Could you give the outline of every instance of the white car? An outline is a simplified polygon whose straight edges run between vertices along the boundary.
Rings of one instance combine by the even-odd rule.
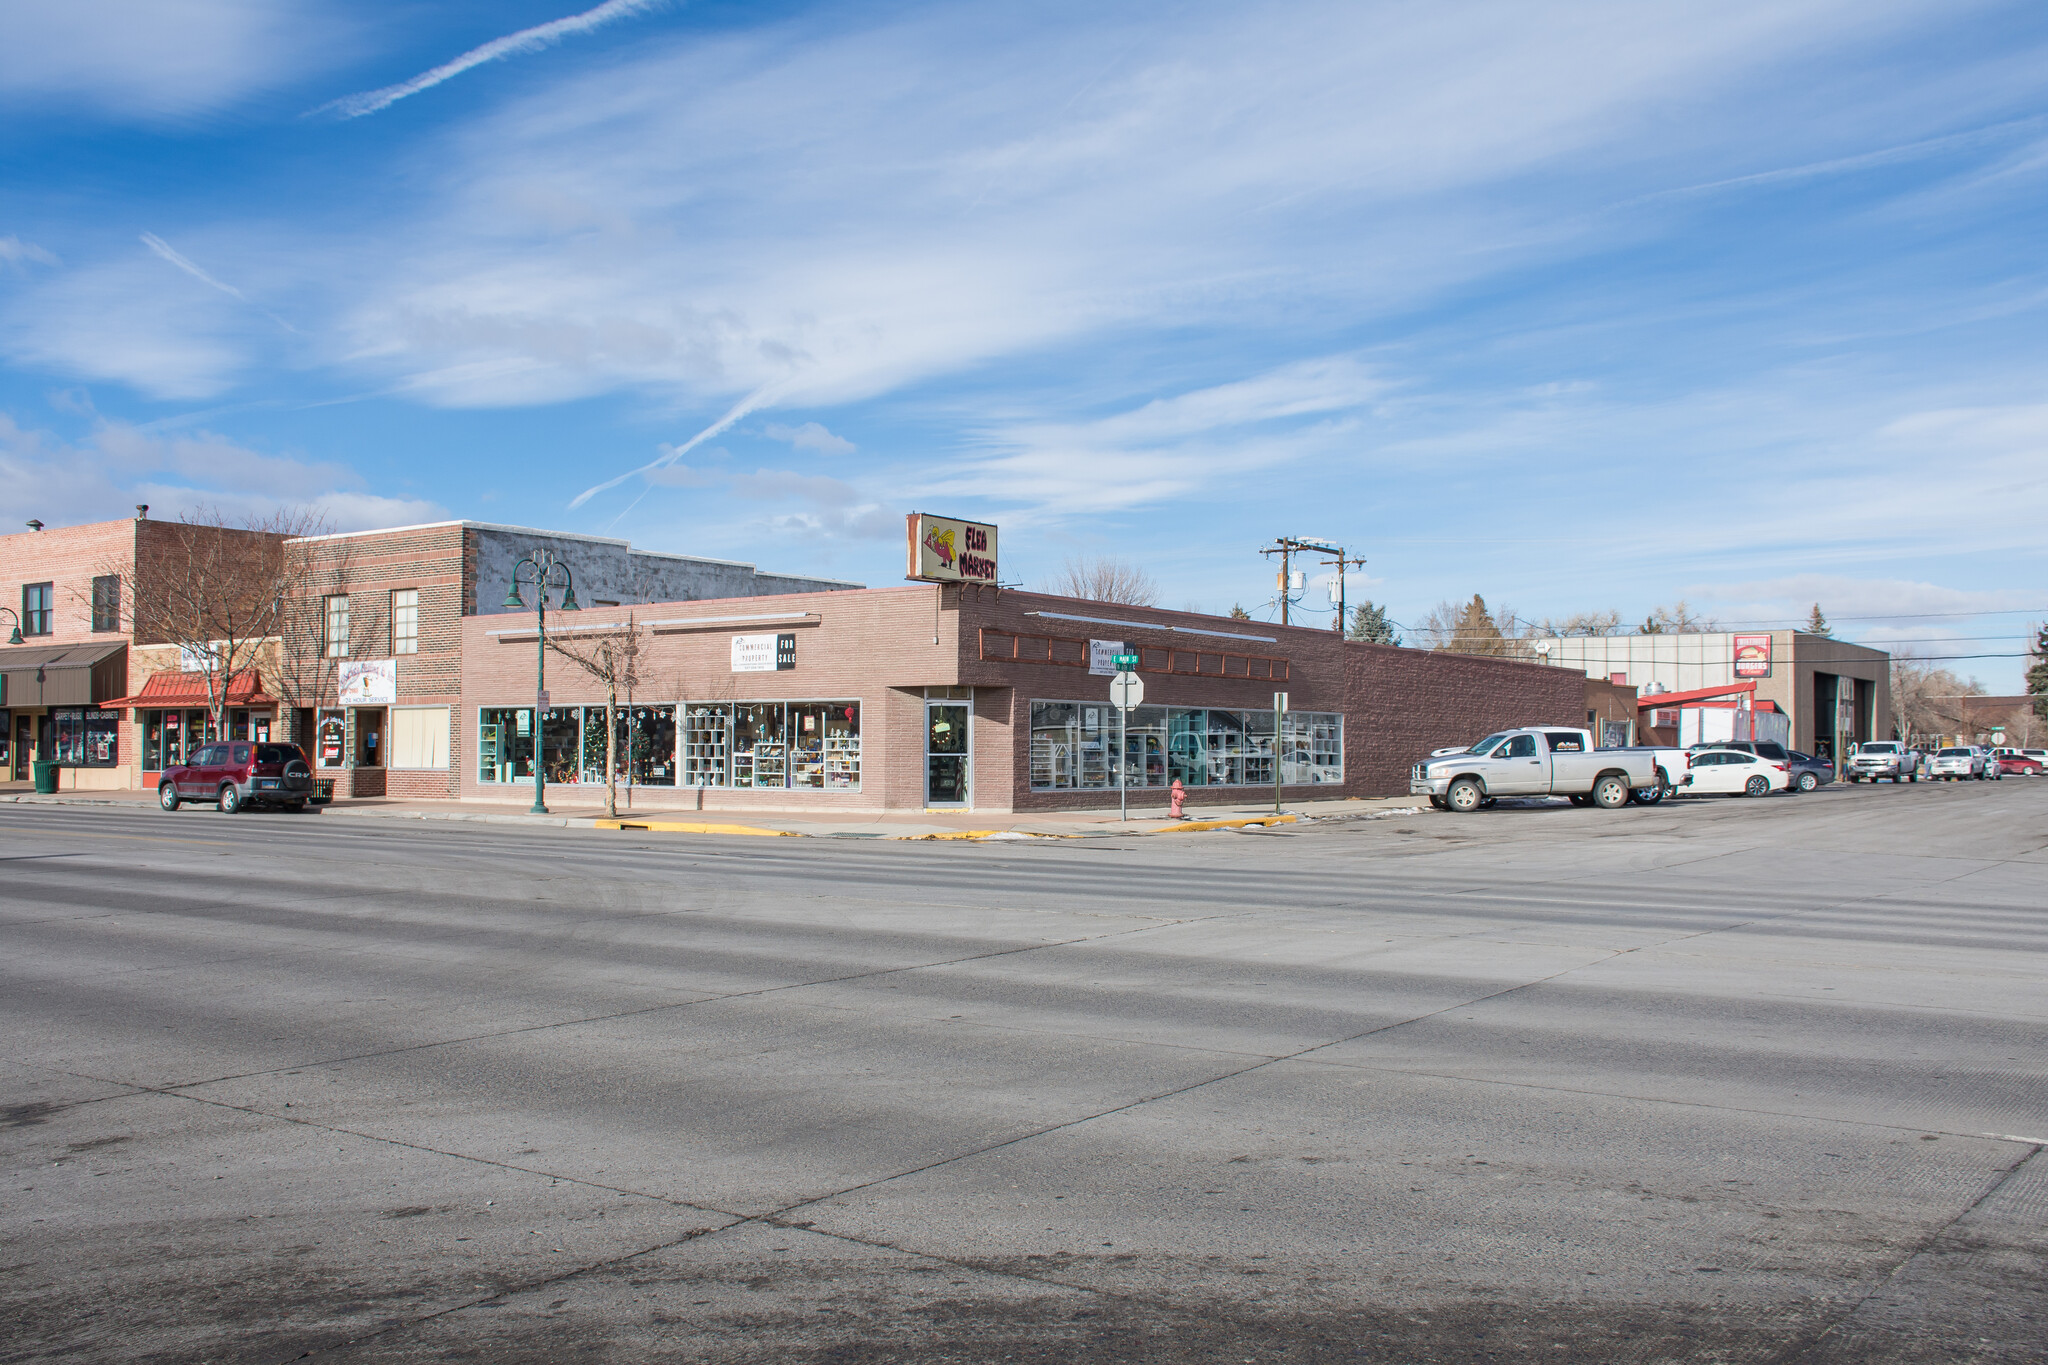
[[[1716,794],[1758,796],[1785,791],[1792,783],[1788,765],[1739,750],[1715,748],[1695,751],[1690,754],[1690,770],[1679,790],[1688,795]]]
[[[1982,751],[1973,746],[1948,746],[1937,750],[1930,765],[1930,776],[1937,780],[1949,781],[1973,779],[1982,780],[1985,776],[1985,761]]]

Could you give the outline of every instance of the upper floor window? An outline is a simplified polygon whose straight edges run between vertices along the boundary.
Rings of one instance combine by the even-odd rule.
[[[325,653],[327,657],[340,658],[349,655],[350,629],[349,598],[345,595],[327,597],[325,604]]]
[[[121,581],[119,575],[103,575],[94,577],[92,587],[92,631],[97,632],[120,631],[120,591]]]
[[[47,635],[52,633],[54,585],[49,582],[24,585],[22,592],[21,628],[24,635]]]
[[[392,591],[390,606],[391,636],[391,651],[394,655],[416,653],[418,646],[418,592],[415,588]]]

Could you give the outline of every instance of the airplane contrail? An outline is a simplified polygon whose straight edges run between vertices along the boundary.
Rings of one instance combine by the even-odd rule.
[[[253,308],[290,333],[301,334],[298,329],[275,313],[250,300],[242,291],[218,279],[154,234],[146,232],[139,235],[142,243],[157,256],[201,282]]]
[[[483,63],[551,46],[567,37],[588,32],[611,22],[664,6],[668,0],[606,0],[592,9],[492,40],[407,81],[371,91],[345,96],[308,112],[310,116],[332,111],[347,120],[380,111],[397,101],[429,89]]]
[[[719,419],[679,446],[671,447],[655,460],[584,491],[567,505],[570,510],[577,508],[596,495],[616,487],[635,477],[672,464],[701,443],[721,433],[775,396],[790,381],[780,380],[763,386],[744,398]]]

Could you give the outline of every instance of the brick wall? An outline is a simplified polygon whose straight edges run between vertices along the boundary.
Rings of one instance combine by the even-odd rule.
[[[25,644],[56,644],[127,638],[127,610],[124,602],[121,633],[92,632],[91,594],[93,577],[116,572],[132,588],[138,525],[148,525],[129,519],[0,536],[0,604],[15,612],[22,611],[24,585],[46,581],[54,583],[52,632],[46,636],[25,636]],[[10,617],[0,617],[0,641],[14,625]]]
[[[1390,795],[1406,793],[1411,766],[1435,748],[1468,743],[1496,730],[1526,725],[1585,726],[1584,673],[1573,669],[1476,656],[1375,645],[1346,644],[1344,661],[1349,697],[1345,735],[1347,794]]]
[[[633,701],[646,705],[747,701],[858,701],[861,707],[862,785],[859,792],[638,787],[633,795],[634,809],[863,809],[903,803],[908,790],[922,791],[922,688],[955,683],[959,656],[951,623],[942,626],[942,644],[932,645],[935,588],[906,587],[599,608],[586,605],[579,613],[549,613],[550,630],[573,642],[578,632],[565,628],[632,619],[644,629]],[[460,627],[465,661],[455,741],[456,789],[465,797],[521,801],[529,788],[483,782],[472,760],[479,708],[531,706],[535,687],[536,643],[531,612],[470,617]],[[733,635],[787,633],[798,637],[794,670],[735,674],[731,668]],[[547,684],[554,707],[603,704],[604,684],[552,650],[547,659]],[[786,614],[805,613],[812,619],[712,622],[700,627],[647,626],[654,621]],[[601,791],[576,784],[550,784],[549,802],[588,804],[602,801]]]
[[[297,542],[294,548],[308,559],[302,605],[295,615],[294,656],[280,685],[295,706],[333,707],[340,659],[325,655],[325,599],[342,594],[349,598],[349,660],[395,660],[398,706],[449,706],[451,768],[460,768],[465,735],[456,715],[462,694],[463,617],[473,594],[472,555],[460,523],[323,537]],[[337,795],[443,798],[457,794],[450,771],[389,769],[351,773],[336,786]],[[391,602],[393,592],[408,589],[418,592],[417,650],[409,654],[393,653]],[[384,733],[387,752],[393,727],[387,717]],[[321,777],[340,777],[334,769],[321,769]]]

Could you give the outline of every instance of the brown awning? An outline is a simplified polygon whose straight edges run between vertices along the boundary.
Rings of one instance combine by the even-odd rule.
[[[0,706],[35,707],[90,705],[125,689],[127,641],[117,640],[64,645],[0,647]]]

